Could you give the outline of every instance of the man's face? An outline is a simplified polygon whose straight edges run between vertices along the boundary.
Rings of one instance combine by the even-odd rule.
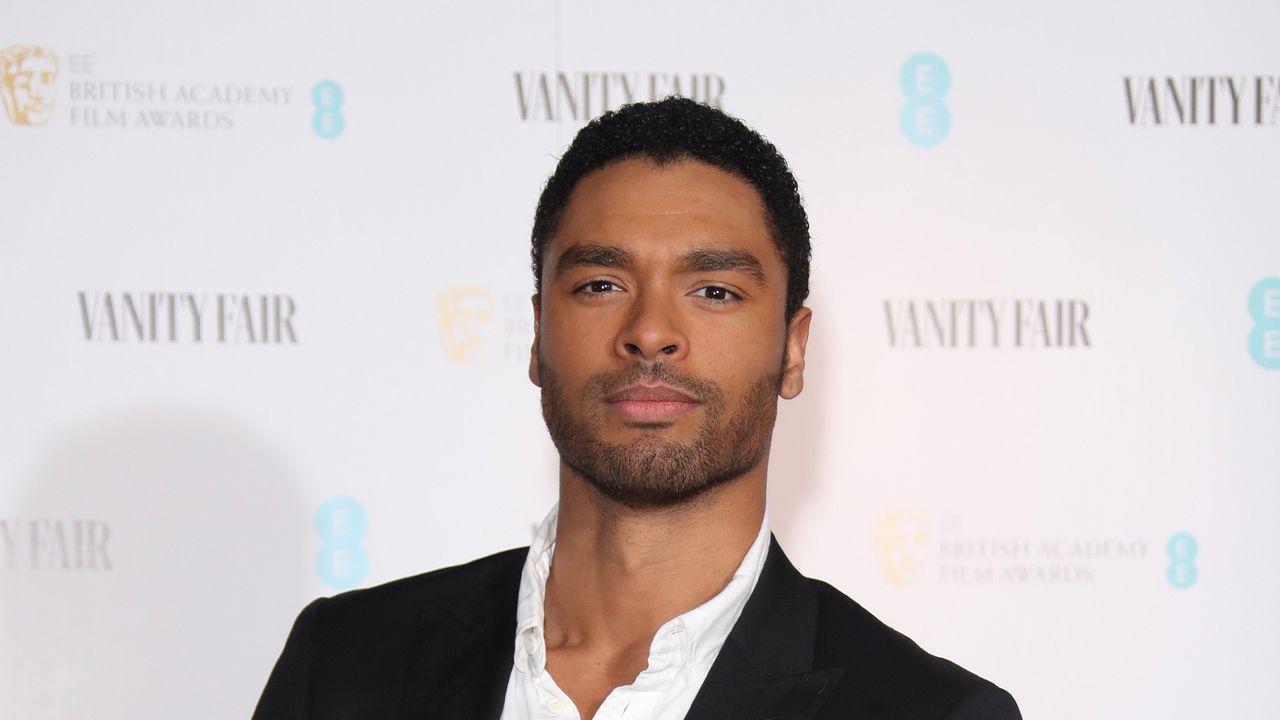
[[[12,121],[24,124],[39,125],[45,123],[51,116],[57,70],[56,63],[50,58],[32,54],[22,59],[3,80],[6,92],[10,94],[13,108]]]
[[[759,194],[748,183],[719,169],[690,160],[661,167],[644,158],[611,164],[582,178],[573,191],[544,259],[541,297],[535,299],[535,338],[529,375],[542,389],[543,414],[562,461],[610,498],[633,507],[661,507],[683,502],[758,467],[767,457],[778,396],[793,397],[800,392],[810,311],[801,309],[788,325],[785,318],[787,270],[773,241]]]

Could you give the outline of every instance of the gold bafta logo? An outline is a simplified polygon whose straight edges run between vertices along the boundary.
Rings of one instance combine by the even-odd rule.
[[[495,302],[493,296],[487,289],[473,286],[456,286],[442,289],[437,296],[437,325],[443,351],[448,359],[457,363],[477,363],[482,356],[487,331],[494,314]]]
[[[0,93],[6,114],[11,122],[19,125],[36,126],[45,124],[51,117],[59,68],[57,56],[51,51],[41,47],[21,45],[13,45],[0,49]]]
[[[926,546],[932,534],[932,524],[929,518],[923,514],[908,510],[895,509],[883,511],[877,518],[874,527],[874,540],[876,553],[882,574],[889,583],[896,585],[912,584],[920,580],[925,572],[927,561]]]

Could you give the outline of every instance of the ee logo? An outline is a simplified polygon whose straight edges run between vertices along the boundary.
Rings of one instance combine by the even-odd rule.
[[[345,120],[340,110],[345,96],[342,87],[334,81],[324,80],[314,86],[311,93],[311,98],[315,111],[312,118],[312,126],[316,134],[323,139],[332,139],[338,137],[343,131],[345,127]]]
[[[1198,569],[1195,563],[1195,559],[1198,553],[1198,544],[1193,535],[1184,532],[1173,535],[1167,543],[1167,552],[1170,558],[1170,564],[1167,571],[1167,578],[1171,585],[1178,589],[1185,589],[1194,585],[1198,578]]]
[[[1280,369],[1280,277],[1271,277],[1262,280],[1254,286],[1249,295],[1249,311],[1254,321],[1254,325],[1250,333],[1248,342],[1250,355],[1259,366],[1268,369]]]
[[[909,58],[902,67],[900,75],[900,86],[907,99],[900,116],[900,127],[905,137],[916,146],[928,147],[943,141],[949,130],[950,122],[949,110],[943,100],[950,87],[950,74],[946,64],[939,56],[929,53],[920,53]]]
[[[315,514],[315,526],[322,543],[316,557],[316,571],[321,580],[330,587],[340,590],[356,587],[365,577],[368,569],[368,557],[361,543],[367,532],[368,525],[367,516],[362,506],[352,498],[345,496],[337,496],[328,499],[321,504]]]

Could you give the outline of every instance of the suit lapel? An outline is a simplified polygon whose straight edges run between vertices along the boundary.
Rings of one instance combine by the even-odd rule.
[[[769,551],[757,585],[686,716],[686,720],[801,720],[814,716],[831,695],[843,671],[837,668],[816,670],[813,666],[817,619],[817,597],[808,583],[795,569],[782,552],[775,539],[771,539]]]
[[[513,554],[513,561],[496,572],[487,582],[479,583],[459,601],[447,607],[424,605],[421,611],[405,685],[402,720],[499,720],[513,661],[517,594],[524,555]]]
[[[773,538],[761,577],[690,708],[685,720],[802,720],[813,717],[831,695],[843,672],[837,668],[813,668],[818,599],[806,580],[793,567]],[[448,607],[426,604],[421,609],[405,683],[402,720],[499,720],[513,661],[517,594],[524,555],[516,553]]]

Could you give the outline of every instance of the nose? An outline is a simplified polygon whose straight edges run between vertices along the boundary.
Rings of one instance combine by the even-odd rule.
[[[680,329],[676,309],[656,293],[646,293],[639,298],[630,309],[626,322],[615,339],[615,351],[622,358],[628,360],[666,360],[673,361],[682,359],[688,354],[689,340]]]

